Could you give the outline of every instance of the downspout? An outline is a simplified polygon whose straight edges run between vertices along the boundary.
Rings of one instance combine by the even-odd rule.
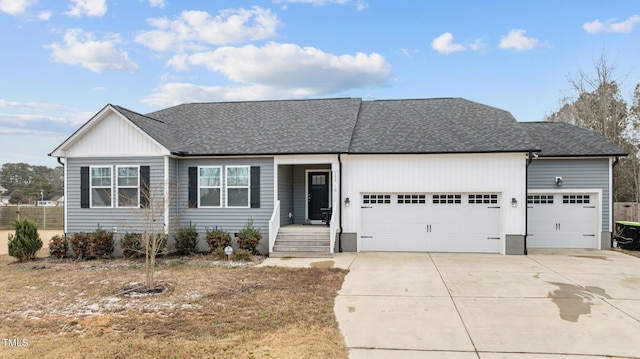
[[[533,160],[533,152],[529,150],[525,173],[525,195],[524,199],[525,211],[525,225],[524,246],[524,255],[528,255],[527,241],[528,231],[528,169]]]
[[[341,238],[343,230],[342,225],[342,167],[341,154],[338,154],[339,172],[339,200],[338,204],[340,208],[339,224],[338,245],[338,250],[341,254],[342,250],[342,245]]]
[[[614,167],[618,164],[619,160],[619,156],[615,156],[615,159],[612,165],[611,170],[612,170],[611,175],[611,192],[613,192],[609,194],[609,206],[611,207],[610,230],[613,234],[615,227],[615,206],[611,205],[616,202],[610,200],[614,198],[615,184]],[[615,236],[611,235],[610,243],[610,247],[613,248],[614,242],[614,237]]]

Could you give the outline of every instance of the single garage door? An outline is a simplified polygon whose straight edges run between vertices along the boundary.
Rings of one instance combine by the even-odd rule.
[[[418,193],[386,193],[382,194],[363,194],[361,200],[361,249],[381,251],[429,251],[452,252],[486,252],[495,253],[500,252],[501,214],[500,195],[496,193],[452,193],[440,194]]]
[[[528,226],[527,247],[532,248],[597,248],[597,199],[595,194],[532,194],[528,195]]]

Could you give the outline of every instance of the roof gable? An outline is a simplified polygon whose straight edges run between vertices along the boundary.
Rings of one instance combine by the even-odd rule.
[[[570,124],[562,122],[520,122],[520,127],[524,129],[530,137],[542,150],[538,155],[542,157],[566,157],[579,156],[583,157],[612,156],[626,156],[627,154],[599,133]]]
[[[103,109],[58,147],[49,155],[59,157],[71,157],[138,156],[143,156],[168,154],[168,150],[153,138],[143,131],[121,112],[124,108],[108,105]],[[129,115],[134,114],[127,110]]]

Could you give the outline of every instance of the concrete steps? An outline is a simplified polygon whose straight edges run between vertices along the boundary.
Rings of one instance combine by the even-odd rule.
[[[325,226],[288,226],[280,228],[274,244],[273,252],[270,253],[270,257],[283,258],[283,257],[302,258],[321,258],[333,256],[330,250],[330,239],[329,228]]]

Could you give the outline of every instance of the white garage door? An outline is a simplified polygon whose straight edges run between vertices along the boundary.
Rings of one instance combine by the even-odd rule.
[[[403,251],[477,252],[487,252],[496,253],[500,251],[500,234],[501,212],[499,194],[462,194],[404,194],[389,193],[385,194],[362,194],[361,216],[361,250]]]
[[[597,248],[597,199],[595,194],[529,194],[528,199],[528,226],[527,247],[532,248]]]

